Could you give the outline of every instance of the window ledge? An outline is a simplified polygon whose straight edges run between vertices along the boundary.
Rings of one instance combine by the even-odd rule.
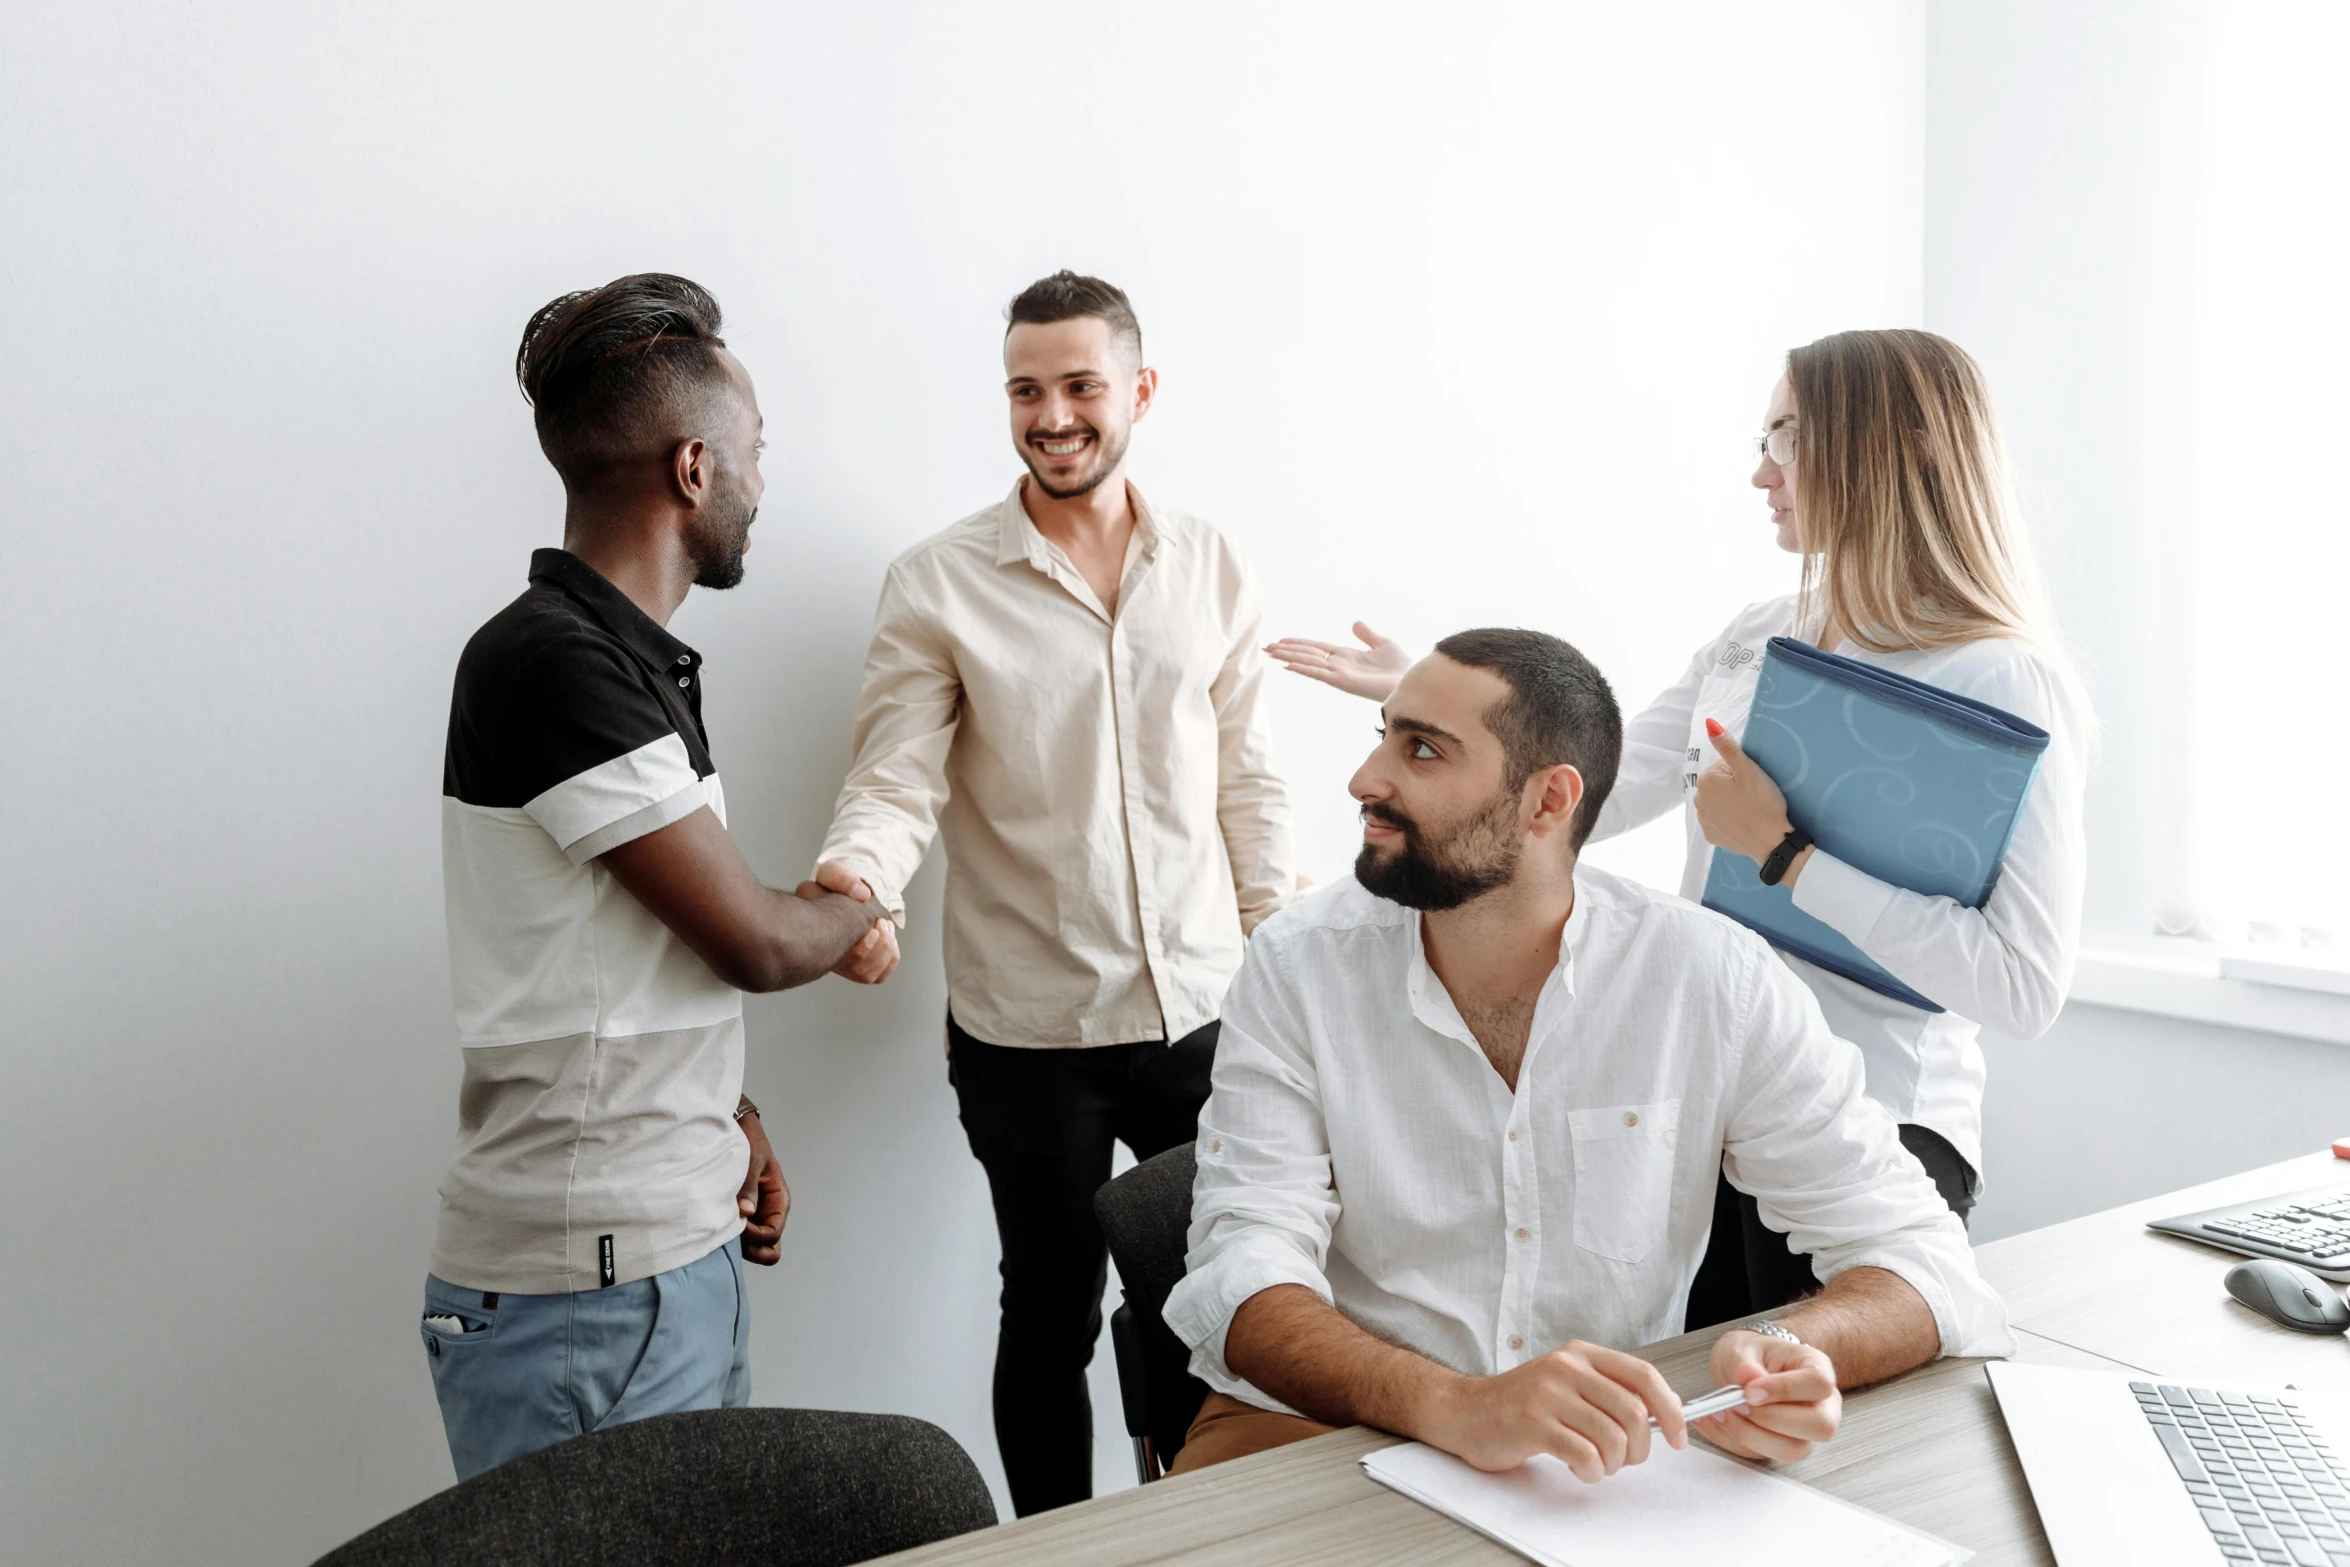
[[[2350,995],[2334,988],[2336,971],[2254,961],[2203,943],[2181,941],[2157,951],[2092,950],[2081,953],[2069,1001],[2173,1017],[2253,1031],[2350,1045]]]
[[[2262,954],[2257,947],[2248,952],[2222,952],[2219,959],[2219,974],[2222,979],[2242,980],[2302,990],[2350,996],[2350,971],[2337,966],[2295,961],[2289,958]]]

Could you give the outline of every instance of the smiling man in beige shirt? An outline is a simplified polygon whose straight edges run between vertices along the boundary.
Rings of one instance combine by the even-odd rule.
[[[1002,1316],[993,1385],[997,1434],[1015,1510],[1024,1516],[1091,1495],[1092,1423],[1084,1373],[1100,1330],[1106,1254],[1090,1206],[1120,1139],[1141,1159],[1192,1139],[1210,1083],[1221,999],[1250,933],[1295,887],[1289,805],[1269,751],[1258,602],[1249,570],[1225,536],[1199,518],[1148,503],[1125,479],[1128,437],[1156,396],[1134,313],[1119,288],[1065,271],[1030,286],[1010,304],[1004,350],[1012,437],[1027,471],[1007,497],[907,551],[887,571],[856,717],[855,755],[817,871],[825,886],[874,896],[901,921],[905,888],[937,834],[948,849],[944,925],[950,1071],[970,1145],[987,1172],[1003,1249]],[[898,958],[894,937],[840,969],[868,983],[885,977]]]

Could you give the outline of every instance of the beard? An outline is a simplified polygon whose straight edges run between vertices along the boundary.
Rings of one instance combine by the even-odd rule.
[[[1377,845],[1365,843],[1353,867],[1357,882],[1374,895],[1418,911],[1452,910],[1513,880],[1522,849],[1515,832],[1518,798],[1514,793],[1502,793],[1484,810],[1471,816],[1439,838],[1429,838],[1414,822],[1392,807],[1375,802],[1364,804],[1361,814],[1401,829],[1400,848],[1384,856]]]
[[[1120,465],[1128,447],[1130,433],[1122,430],[1113,441],[1090,425],[1075,433],[1092,434],[1095,461],[1089,473],[1071,485],[1057,485],[1045,475],[1040,465],[1043,455],[1024,439],[1021,445],[1021,454],[1033,480],[1046,495],[1057,500],[1070,500],[1084,495],[1099,487]]]
[[[698,515],[685,534],[685,547],[696,568],[695,586],[717,590],[731,589],[744,579],[748,534],[757,514],[757,505],[747,502],[730,475],[725,477],[709,505]]]

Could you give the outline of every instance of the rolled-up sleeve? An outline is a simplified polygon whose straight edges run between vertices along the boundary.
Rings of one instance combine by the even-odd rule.
[[[1332,1180],[1329,1147],[1310,1046],[1278,975],[1278,954],[1260,939],[1251,950],[1226,999],[1209,1099],[1201,1115],[1186,1275],[1167,1299],[1163,1314],[1170,1328],[1193,1350],[1192,1370],[1212,1387],[1261,1405],[1279,1406],[1232,1374],[1224,1359],[1225,1337],[1234,1314],[1248,1298],[1280,1284],[1299,1284],[1331,1300],[1325,1265],[1339,1206]]]
[[[1811,992],[1755,940],[1745,955],[1755,981],[1743,1035],[1743,1059],[1724,1134],[1724,1172],[1731,1184],[1755,1198],[1766,1226],[1789,1237],[1790,1249],[1809,1255],[1822,1282],[1855,1266],[1883,1268],[1908,1282],[1932,1310],[1945,1356],[2005,1356],[2015,1350],[2004,1304],[1978,1273],[1963,1225],[1945,1204],[1920,1163],[1901,1145],[1893,1115],[1866,1094],[1862,1059],[1857,1048],[1831,1034]]]

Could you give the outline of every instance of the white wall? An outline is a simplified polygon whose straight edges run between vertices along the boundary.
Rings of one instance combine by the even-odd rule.
[[[1971,1223],[1978,1243],[2316,1151],[2350,1132],[2350,1050],[2338,1045],[2075,1003],[2040,1040],[2024,1043],[1987,1036],[1988,1082],[1985,1097],[1985,1193]],[[2209,1278],[2216,1293],[2227,1263],[2214,1253]]]
[[[1526,621],[1574,636],[1640,700],[1737,605],[1788,580],[1742,477],[1777,353],[1826,329],[1918,317],[1922,14],[1916,4],[1670,7],[706,5],[677,23],[625,5],[88,4],[0,16],[0,623],[15,677],[0,688],[0,786],[10,804],[0,913],[0,1508],[8,1556],[47,1562],[298,1562],[450,1479],[414,1321],[456,1084],[438,895],[436,798],[448,678],[463,638],[520,587],[528,549],[556,538],[559,499],[508,373],[520,323],[552,293],[646,267],[685,271],[716,290],[767,407],[770,488],[746,586],[689,602],[676,628],[710,655],[710,720],[741,839],[770,878],[790,879],[816,846],[845,757],[854,681],[882,563],[1009,484],[996,355],[1003,301],[1064,263],[1119,279],[1137,299],[1165,395],[1136,446],[1140,482],[1227,524],[1255,555],[1279,630],[1338,634],[1356,614],[1421,641],[1468,623]],[[917,885],[905,970],[878,994],[832,984],[752,1007],[749,1089],[765,1106],[798,1198],[782,1267],[753,1279],[760,1400],[915,1412],[943,1423],[996,1474],[986,1408],[995,1238],[942,1074],[933,872]],[[1352,839],[1342,780],[1368,744],[1369,710],[1293,682],[1277,710],[1311,872],[1336,874]],[[1106,1364],[1097,1380],[1105,1480],[1127,1471]],[[1839,200],[1809,202],[1802,170],[1822,158],[1839,168]],[[1618,851],[1670,877],[1671,846]],[[1832,100],[1788,90],[1825,72]]]
[[[2154,907],[2177,894],[2185,850],[2183,770],[2172,763],[2190,645],[2179,615],[2181,464],[2193,459],[2194,436],[2177,415],[2192,372],[2174,358],[2182,221],[2178,133],[2194,65],[2188,41],[2202,8],[2198,0],[1946,0],[1929,7],[1926,83],[1924,324],[1969,348],[1992,382],[2059,616],[2080,657],[2103,725],[2104,757],[2089,786],[2090,893],[2085,934],[2092,945],[2133,946],[2150,937]]]

